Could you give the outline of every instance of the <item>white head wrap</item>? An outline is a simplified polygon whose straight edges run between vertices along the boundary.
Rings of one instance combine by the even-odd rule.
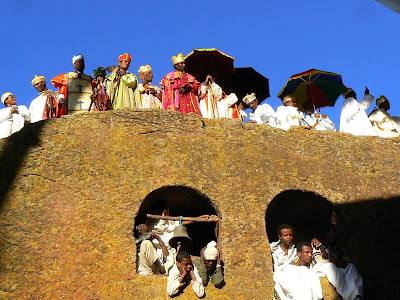
[[[9,92],[4,93],[1,97],[1,101],[4,106],[5,104],[5,100],[11,95],[13,95],[13,93]]]
[[[207,260],[217,260],[218,256],[218,254],[217,245],[215,241],[212,241],[208,243],[204,252],[204,259]]]
[[[256,94],[254,93],[250,93],[252,94],[248,94],[243,98],[243,102],[247,105],[256,100]]]
[[[73,64],[79,59],[83,59],[84,61],[84,56],[80,54],[78,55],[73,57],[72,60]]]

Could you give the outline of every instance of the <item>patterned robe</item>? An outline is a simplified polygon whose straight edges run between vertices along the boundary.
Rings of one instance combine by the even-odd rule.
[[[163,88],[163,109],[178,110],[182,113],[185,114],[192,112],[197,114],[201,116],[197,95],[200,84],[192,75],[178,71],[174,71],[169,73],[164,77],[160,83]],[[179,93],[179,88],[183,87],[188,83],[192,88],[190,92],[186,94]]]

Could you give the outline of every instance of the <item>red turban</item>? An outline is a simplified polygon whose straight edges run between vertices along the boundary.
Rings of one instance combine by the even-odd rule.
[[[133,61],[132,60],[132,57],[127,53],[123,53],[125,54],[120,55],[118,61],[122,61],[125,60],[129,62]]]

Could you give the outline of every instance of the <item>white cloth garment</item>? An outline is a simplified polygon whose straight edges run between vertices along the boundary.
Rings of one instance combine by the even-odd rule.
[[[274,268],[274,272],[278,272],[283,271],[284,268],[296,257],[297,253],[296,247],[293,244],[289,246],[288,253],[286,256],[284,252],[280,246],[281,245],[281,241],[277,241],[270,244],[272,256],[273,258]]]
[[[306,122],[307,122],[309,126],[314,126],[318,121],[318,123],[314,128],[317,130],[325,130],[336,131],[335,125],[334,124],[327,116],[323,117],[322,116],[321,114],[319,118],[316,118],[314,113],[312,114],[304,114],[304,118]]]
[[[361,102],[358,102],[355,98],[351,97],[347,98],[344,102],[342,106],[340,120],[340,131],[348,133],[355,135],[364,136],[375,136],[376,134],[366,113],[365,110],[368,109],[374,99],[373,95],[365,95]]]
[[[282,105],[277,108],[276,115],[276,127],[286,130],[293,126],[308,126],[304,120],[304,118],[303,113],[299,111],[297,107],[287,106]]]
[[[140,95],[141,95],[142,108],[154,109],[158,109],[162,107],[161,102],[157,97],[158,96],[153,95],[150,93],[146,93],[142,83],[140,83],[139,86]],[[162,92],[160,88],[150,83],[148,83],[148,87],[151,88],[155,90],[157,94],[161,94]]]
[[[203,84],[201,85],[199,95],[199,100],[200,98],[199,104],[201,113],[204,118],[216,118],[220,117],[219,114],[217,105],[217,101],[221,99],[222,97],[222,90],[220,86],[214,82],[212,82],[210,88]]]
[[[39,94],[39,96],[34,99],[31,103],[29,107],[30,121],[32,123],[37,122],[41,120],[43,120],[43,115],[46,103],[48,93],[49,94],[53,94],[55,97],[58,93],[50,90],[47,90]]]
[[[400,129],[399,125],[395,122],[389,113],[383,109],[377,109],[373,110],[369,117],[369,119],[375,131],[377,136],[388,138],[386,137],[398,137],[400,134]]]
[[[175,228],[179,225],[179,221],[159,220],[153,225],[149,225],[148,229],[155,232],[161,239],[165,245],[170,255],[165,256],[162,250],[162,248],[157,239],[153,239],[152,243],[156,251],[160,265],[167,271],[173,265],[174,261],[174,255],[177,251],[169,245],[169,241],[173,236]],[[150,260],[151,261],[145,262],[139,261],[138,275],[144,275],[153,274],[148,267],[152,265],[155,262]],[[139,259],[148,257],[150,256],[144,255],[139,255]]]
[[[218,114],[219,118],[232,118],[233,110],[237,108],[233,107],[232,107],[238,100],[236,94],[232,93],[222,98],[220,98],[217,102],[217,106]]]
[[[276,123],[276,114],[274,110],[269,104],[265,103],[257,106],[257,107],[254,111],[250,112],[249,118],[250,120],[254,120],[258,123],[256,124],[261,124],[265,123],[271,126],[275,127]]]
[[[178,293],[182,284],[179,282],[179,278],[180,278],[182,274],[180,272],[176,264],[174,264],[174,265],[171,269],[168,275],[167,288],[167,292],[169,296],[172,296]],[[193,267],[194,273],[196,280],[194,281],[191,280],[193,290],[197,296],[198,297],[203,297],[205,292],[201,277],[200,276],[196,267],[194,265]]]
[[[310,269],[304,266],[298,266],[289,264],[282,272],[274,272],[275,289],[278,294],[282,300],[287,300],[291,299],[296,300],[318,300],[323,298],[323,296],[319,277],[317,273],[311,267]]]
[[[333,263],[329,262],[327,263],[317,263],[312,269],[319,274],[325,275],[330,283],[334,286],[338,293],[342,296],[344,300],[353,300],[358,295],[363,296],[363,281],[357,270],[353,264],[348,263],[345,269],[336,267]]]
[[[0,138],[5,138],[18,131],[22,129],[26,120],[28,123],[30,119],[29,114],[27,107],[23,105],[18,106],[18,113],[11,114],[12,107],[7,107],[0,110]]]

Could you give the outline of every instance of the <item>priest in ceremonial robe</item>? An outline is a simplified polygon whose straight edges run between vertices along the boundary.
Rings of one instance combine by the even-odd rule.
[[[151,83],[153,79],[153,73],[150,65],[146,65],[140,67],[138,71],[139,75],[139,79],[142,79],[142,83],[139,84],[139,89],[141,97],[142,108],[157,109],[161,108],[162,92],[160,88],[156,86]]]
[[[388,112],[387,112],[390,108],[390,104],[386,97],[382,95],[376,100],[376,104],[378,109],[373,110],[369,116],[369,120],[370,120],[375,131],[378,136],[383,137],[398,137],[400,134],[400,127]]]
[[[114,68],[113,72],[107,76],[105,81],[107,92],[110,98],[113,105],[113,109],[131,108],[134,109],[142,107],[138,85],[139,85],[137,77],[133,74],[127,71],[133,58],[127,53],[121,54],[118,59],[118,67]]]
[[[35,98],[31,103],[29,107],[30,118],[30,122],[32,123],[49,118],[55,118],[58,105],[57,96],[57,92],[52,91],[48,89],[46,85],[46,81],[44,76],[39,76],[35,75],[31,82],[36,89],[39,93],[38,97]]]
[[[200,84],[195,78],[195,77],[185,72],[185,62],[183,54],[181,53],[171,58],[175,69],[175,71],[168,73],[162,80],[160,84],[163,89],[163,108],[173,110],[179,110],[181,113],[186,114],[192,112],[201,115],[197,96]]]
[[[365,89],[365,94],[361,102],[357,102],[356,94],[353,89],[350,88],[342,94],[345,99],[342,106],[340,118],[340,131],[348,133],[355,135],[364,136],[377,136],[365,111],[367,109],[368,109],[375,97],[369,94],[368,88]]]
[[[91,103],[91,99],[90,97],[93,93],[91,76],[83,73],[85,66],[84,56],[80,54],[73,57],[72,61],[76,71],[58,75],[51,80],[54,86],[59,89],[59,94],[58,99],[59,105],[57,111],[57,117],[67,114],[71,114],[88,111]]]

